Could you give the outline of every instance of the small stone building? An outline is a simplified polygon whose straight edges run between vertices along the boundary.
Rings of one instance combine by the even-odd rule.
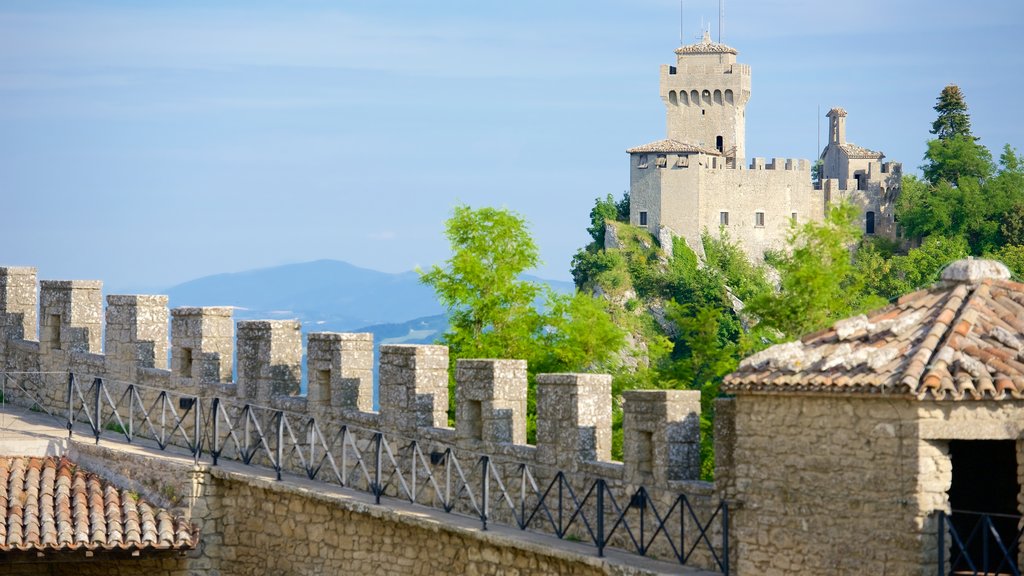
[[[974,512],[997,514],[994,527],[1013,558],[1017,556],[1018,519],[1024,502],[1020,486],[1024,468],[1024,284],[1010,281],[1008,270],[997,262],[964,259],[949,266],[936,286],[904,296],[886,308],[843,321],[799,341],[774,346],[743,361],[737,371],[726,378],[723,389],[736,397],[720,403],[720,416],[735,438],[731,451],[719,456],[731,466],[718,468],[719,485],[736,504],[733,512],[738,574],[939,574],[940,541],[947,575],[950,553],[959,554],[950,530],[938,531],[939,525],[952,526],[973,555],[982,544],[980,537],[966,542],[979,517]],[[940,513],[950,514],[947,524],[940,524]],[[990,540],[989,554],[997,555],[996,545]]]
[[[829,122],[829,140],[820,157],[821,165],[818,187],[823,193],[825,204],[845,200],[860,208],[861,230],[867,235],[878,235],[894,239],[897,235],[894,212],[895,202],[899,194],[902,175],[902,164],[895,162],[883,162],[884,154],[855,144],[846,140],[846,110],[837,107],[830,110],[827,115]]]

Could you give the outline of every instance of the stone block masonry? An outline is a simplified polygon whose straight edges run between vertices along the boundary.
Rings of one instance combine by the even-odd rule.
[[[539,463],[565,470],[576,470],[581,461],[610,460],[611,446],[611,377],[607,375],[585,374],[543,374],[537,376],[537,459]]]
[[[241,397],[253,400],[264,405],[269,405],[271,398],[276,395],[291,396],[298,394],[301,380],[301,327],[298,321],[285,320],[281,321],[242,321],[238,323],[238,392]]]
[[[344,333],[310,333],[307,340],[307,377],[309,384],[309,405],[323,409],[334,408],[349,411],[371,412],[373,407],[373,342],[371,333],[348,334]]]
[[[413,435],[419,427],[447,428],[448,390],[448,348],[442,346],[384,345],[380,347],[379,394],[383,427]]]
[[[138,368],[168,368],[168,325],[169,321],[168,296],[112,295],[107,297],[105,344],[105,352],[107,356],[118,359],[111,364],[113,368],[109,373],[109,377],[127,380],[136,380]]]
[[[179,388],[194,388],[200,383],[230,382],[232,378],[232,366],[234,358],[234,329],[232,317],[232,309],[228,307],[182,307],[171,310],[172,322],[172,339],[171,372]]]
[[[479,441],[499,443],[526,444],[527,365],[523,360],[472,360],[460,359],[456,366],[456,426],[458,438],[463,442],[472,445]]]

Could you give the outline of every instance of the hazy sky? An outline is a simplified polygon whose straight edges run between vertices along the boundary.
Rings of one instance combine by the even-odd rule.
[[[169,2],[0,0],[0,265],[34,265],[45,279],[102,278],[110,290],[159,288],[207,274],[329,257],[388,272],[429,265],[448,257],[443,224],[455,204],[506,206],[527,216],[545,259],[539,275],[566,280],[571,256],[587,239],[588,213],[595,197],[628,189],[627,148],[664,137],[664,108],[658,96],[658,65],[672,63],[681,32],[678,0],[502,1],[179,1]],[[816,157],[818,108],[846,107],[849,140],[882,151],[912,172],[920,164],[937,94],[948,82],[960,84],[971,108],[974,131],[996,154],[1007,143],[1024,150],[1021,96],[1024,92],[1024,1],[954,2],[950,0],[728,0],[724,39],[753,70],[753,92],[747,111],[747,156]],[[704,19],[717,37],[718,1],[686,0],[682,17],[687,44],[696,40]]]

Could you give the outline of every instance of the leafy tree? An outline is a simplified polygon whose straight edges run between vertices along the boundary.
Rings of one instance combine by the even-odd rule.
[[[600,198],[595,199],[595,206],[591,209],[590,216],[591,225],[587,230],[597,246],[603,248],[605,240],[605,223],[610,220],[615,221],[628,222],[629,216],[629,198],[628,191],[620,201],[616,202],[610,193],[604,199]]]
[[[938,115],[932,126],[931,133],[936,135],[936,139],[929,141],[924,164],[921,168],[927,181],[933,184],[945,181],[955,186],[959,185],[962,178],[984,179],[991,175],[993,168],[991,155],[987,148],[977,143],[977,139],[971,132],[968,108],[962,92],[957,85],[949,85],[943,89],[934,108]]]
[[[888,300],[892,300],[902,295],[928,286],[939,280],[942,269],[952,262],[967,257],[970,250],[965,239],[961,237],[946,238],[942,236],[934,235],[926,238],[920,247],[912,249],[905,255],[884,255],[873,246],[868,244],[862,245],[855,255],[855,264],[863,285],[868,292]]]
[[[963,93],[957,85],[948,85],[942,91],[934,108],[938,115],[932,126],[931,133],[936,135],[938,139],[943,140],[958,136],[972,138],[968,108]]]
[[[993,171],[991,154],[988,149],[976,142],[973,137],[957,135],[947,139],[935,139],[928,142],[928,147],[925,157],[926,163],[921,167],[926,180],[933,184],[944,181],[957,186],[963,178],[971,178],[983,180],[991,175]]]
[[[586,294],[566,295],[555,294],[537,283],[521,280],[521,274],[539,263],[538,251],[522,216],[510,211],[486,207],[479,209],[459,205],[445,226],[453,254],[442,266],[435,266],[421,276],[422,282],[433,287],[442,303],[449,310],[449,328],[441,340],[448,345],[452,366],[459,358],[514,358],[527,360],[531,383],[528,400],[533,403],[532,375],[539,372],[577,372],[597,368],[614,368],[613,360],[624,343],[624,333],[613,322],[601,302]],[[542,293],[546,296],[547,308],[538,311],[533,304]],[[528,418],[528,434],[532,429],[532,413]]]
[[[884,303],[864,289],[863,278],[857,274],[851,259],[851,248],[860,236],[859,228],[853,225],[859,213],[856,207],[845,203],[831,208],[824,222],[810,222],[792,228],[787,241],[790,251],[766,253],[766,261],[778,271],[780,276],[780,291],[761,294],[751,300],[747,309],[760,319],[764,327],[776,330],[787,339],[793,339],[862,310]]]
[[[1014,278],[1019,281],[1024,278],[1024,246],[1018,245],[1008,245],[1002,247],[996,251],[985,255],[987,258],[991,258],[999,261],[1005,264],[1010,270]]]
[[[543,322],[532,304],[542,290],[541,285],[519,279],[521,274],[539,263],[538,248],[529,234],[525,220],[514,212],[486,207],[475,210],[467,206],[457,206],[446,225],[446,231],[453,253],[443,268],[435,265],[420,278],[422,282],[434,288],[440,301],[449,311],[449,331],[443,336],[452,357],[476,358],[507,357],[523,358],[528,356],[530,336],[538,330]]]

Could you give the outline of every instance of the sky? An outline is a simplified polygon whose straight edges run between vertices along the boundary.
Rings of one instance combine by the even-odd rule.
[[[0,0],[0,265],[35,265],[42,279],[102,279],[108,291],[156,291],[204,275],[327,258],[392,273],[440,263],[450,255],[443,224],[455,205],[508,207],[527,218],[542,255],[538,276],[568,280],[572,254],[588,242],[589,211],[598,195],[620,196],[628,187],[627,148],[665,137],[665,111],[658,94],[659,65],[673,63],[679,42],[694,43],[706,23],[714,36],[739,50],[738,60],[752,67],[752,95],[747,108],[747,157],[817,157],[819,118],[835,105],[847,109],[847,140],[883,152],[913,173],[921,163],[936,98],[945,84],[958,83],[967,97],[975,133],[997,156],[1005,143],[1024,151],[1020,95],[1024,93],[1024,1],[998,0],[969,3],[946,0],[727,0],[722,30],[717,0],[678,0],[354,1],[181,0],[172,2]]]

